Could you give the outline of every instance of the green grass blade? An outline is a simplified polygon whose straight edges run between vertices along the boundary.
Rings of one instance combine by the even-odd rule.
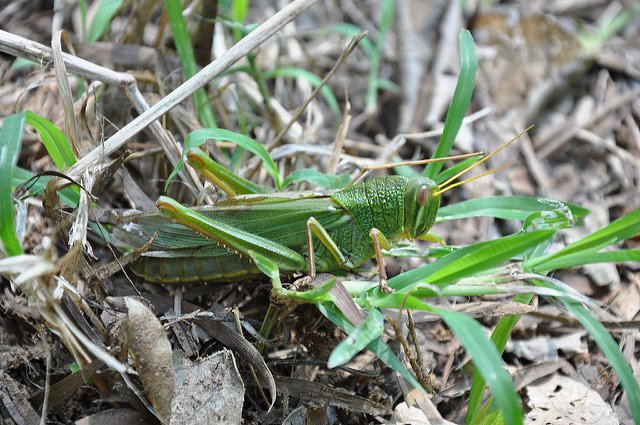
[[[474,417],[474,421],[469,423],[471,425],[504,425],[505,421],[502,416],[500,411],[492,411],[487,413],[481,419],[477,420]]]
[[[264,147],[250,137],[224,129],[218,128],[210,128],[206,129],[201,129],[194,131],[188,135],[184,142],[183,151],[183,158],[181,158],[175,168],[170,175],[165,186],[165,191],[173,179],[184,168],[183,161],[184,155],[188,150],[199,146],[203,144],[208,140],[221,140],[231,142],[253,153],[262,160],[267,172],[273,179],[277,190],[282,187],[281,179],[276,165]]]
[[[400,85],[397,84],[387,79],[378,79],[377,82],[377,88],[381,90],[386,90],[396,94],[400,94],[401,90],[400,89]]]
[[[536,266],[536,270],[546,272],[552,270],[602,262],[638,261],[640,257],[640,250],[623,250],[607,252],[598,252],[606,242],[621,240],[633,236],[637,229],[634,223],[638,220],[633,211],[628,215],[582,240],[575,243],[578,247],[593,246],[592,250],[581,250],[565,255],[556,256],[536,257],[524,263],[524,270],[530,270],[530,264],[541,258],[543,262]],[[500,320],[492,336],[499,351],[503,351],[512,329],[520,316],[508,316]],[[478,409],[484,387],[484,382],[479,375],[475,372],[469,403],[469,420]],[[569,303],[581,309],[574,315],[585,314],[590,316],[581,320],[585,328],[589,329],[585,323],[591,321],[601,326],[596,319],[591,317],[586,309],[568,298],[563,303]],[[608,332],[606,336],[602,335],[596,336],[602,340],[598,345],[607,346],[612,340]],[[513,299],[518,302],[530,302],[531,294],[520,294]],[[618,365],[616,371],[620,374],[624,373],[628,366]],[[537,281],[538,285],[560,289],[553,286]],[[608,356],[613,364],[617,355],[613,353],[614,358]],[[626,378],[630,386],[631,378]],[[634,389],[629,392],[632,398]],[[608,347],[610,355],[613,348]]]
[[[369,77],[366,99],[366,109],[368,113],[373,113],[376,109],[377,102],[378,78],[382,50],[384,45],[384,41],[393,21],[395,0],[383,0],[382,6],[381,21],[379,26],[379,30],[375,45],[370,54]]]
[[[400,242],[394,246],[389,250],[383,250],[383,256],[398,258],[431,258],[436,259],[441,258],[460,248],[452,246],[437,246],[426,248],[422,248],[412,244]]]
[[[434,262],[416,269],[408,271],[389,280],[388,285],[396,291],[405,291],[411,288],[421,281],[434,284],[446,284],[456,280],[474,275],[498,266],[508,260],[522,254],[528,250],[549,239],[555,234],[555,230],[540,230],[528,233],[520,233],[489,241],[480,242],[460,249]]]
[[[582,325],[590,334],[600,349],[608,359],[619,378],[626,393],[627,398],[635,423],[640,423],[640,391],[632,370],[620,351],[618,345],[602,324],[594,317],[589,312],[586,307],[568,298],[560,299],[567,309],[579,320]]]
[[[549,211],[539,211],[532,214],[523,222],[523,230],[527,232],[544,229],[562,229],[574,227],[576,221],[569,208],[564,205],[560,207]]]
[[[322,82],[322,78],[305,69],[294,67],[280,67],[273,70],[268,71],[264,73],[264,78],[269,79],[278,78],[276,77],[299,78],[308,81],[314,88],[318,87]],[[337,100],[333,92],[329,86],[325,85],[320,90],[320,94],[321,94],[336,117],[340,118],[340,108]]]
[[[25,113],[21,113],[8,116],[4,118],[0,127],[0,238],[6,255],[9,256],[21,255],[23,252],[16,235],[14,225],[14,204],[12,198],[12,188],[11,183],[12,171],[16,164],[20,150],[21,143],[25,120]]]
[[[362,323],[353,329],[344,340],[337,345],[329,357],[327,364],[327,368],[333,368],[344,364],[351,360],[355,355],[371,343],[375,339],[379,338],[382,334],[384,330],[384,317],[380,310],[373,308]]]
[[[242,23],[245,19],[248,11],[249,1],[247,0],[234,0],[230,3],[232,3],[232,16],[235,21]]]
[[[441,316],[469,355],[481,376],[485,378],[490,387],[496,401],[502,412],[507,423],[521,423],[522,417],[522,411],[520,401],[514,389],[510,378],[504,367],[500,354],[496,347],[485,335],[484,331],[477,321],[461,313],[437,308],[429,305],[412,295],[397,293],[385,294],[370,300],[372,305],[381,308],[387,307],[394,308],[401,308],[424,311]]]
[[[176,48],[185,77],[188,79],[196,74],[198,68],[185,20],[182,14],[183,10],[179,0],[165,0],[167,14],[170,24]],[[200,88],[194,94],[193,100],[199,121],[205,127],[217,127],[215,116],[206,91],[204,88]]]
[[[25,113],[26,122],[34,128],[40,137],[49,155],[58,169],[63,171],[75,164],[76,160],[70,145],[64,133],[57,128],[54,124],[45,118],[27,110]]]
[[[525,266],[537,272],[547,271],[552,269],[547,265],[554,261],[569,255],[587,251],[594,251],[630,238],[640,234],[640,209],[636,209],[592,234],[584,238],[569,245],[563,249],[555,253],[531,259],[527,261]]]
[[[225,4],[221,3],[219,7],[223,11],[219,14],[218,20],[228,27],[232,29],[234,42],[237,42],[247,35],[254,29],[253,25],[245,25],[244,22],[247,15],[249,4],[249,0],[235,0],[230,3]],[[231,20],[219,15],[223,15],[231,16]]]
[[[477,57],[475,45],[471,33],[467,30],[463,30],[460,35],[460,50],[461,68],[453,98],[447,113],[443,132],[435,152],[433,158],[443,157],[448,155],[452,147],[470,103],[473,92],[477,67]],[[442,168],[443,164],[442,162],[428,164],[423,173],[424,176],[434,179]]]
[[[596,250],[588,251],[583,251],[575,254],[571,254],[543,262],[544,271],[563,269],[591,264],[610,262],[640,261],[640,250],[636,249],[631,249],[627,250],[623,250],[600,252]],[[538,268],[543,267],[538,265]]]
[[[78,3],[81,21],[81,30],[83,35],[87,35],[87,19],[86,6],[86,2],[83,0],[79,0]]]
[[[100,0],[98,7],[92,19],[86,39],[87,42],[95,42],[99,40],[111,22],[111,21],[120,9],[123,3],[123,0]]]
[[[479,161],[483,157],[480,156],[472,158],[469,158],[458,163],[448,168],[440,173],[436,176],[434,181],[439,185],[443,183],[452,177],[459,172],[471,165]]]
[[[589,311],[585,306],[569,297],[561,297],[560,300],[571,314],[579,320],[582,325],[589,333],[605,356],[606,356],[619,378],[625,391],[633,417],[636,423],[640,423],[640,391],[632,370],[620,351],[618,345],[606,329]],[[559,291],[564,289],[551,283],[534,280],[534,284],[545,287],[549,287]]]
[[[236,30],[242,38],[257,28],[260,25],[257,23],[252,23],[246,24],[228,18],[224,16],[218,16],[216,21],[220,23],[225,27],[231,29],[235,32]]]
[[[307,303],[312,303],[316,304],[320,302],[327,302],[332,301],[332,296],[328,293],[335,285],[339,281],[334,277],[319,285],[319,286],[305,291],[283,290],[282,294],[288,298],[301,301]]]
[[[237,194],[248,194],[267,193],[267,189],[239,176],[223,167],[198,148],[192,148],[187,151],[187,159],[190,165],[205,177],[209,179],[215,185],[222,189],[225,184]],[[222,184],[217,184],[219,180]]]
[[[249,75],[251,75],[252,71],[251,67],[247,66],[235,66],[227,69],[216,76],[216,79],[218,79],[235,74],[240,73],[245,73]]]
[[[32,68],[37,67],[40,65],[39,64],[35,62],[28,59],[22,58],[16,58],[12,64],[10,68],[14,70]]]
[[[347,23],[339,23],[334,25],[327,27],[326,31],[338,33],[346,35],[348,38],[352,38],[364,31],[361,28],[355,25]],[[363,50],[366,55],[371,59],[374,50],[374,46],[368,36],[361,40],[358,44]]]
[[[379,338],[377,338],[366,346],[372,352],[382,361],[411,384],[415,388],[426,394],[426,392],[412,374],[405,368],[403,364],[388,346]],[[348,321],[336,306],[332,303],[326,303],[316,304],[316,306],[322,314],[338,327],[350,335],[356,327]]]
[[[493,343],[485,336],[484,331],[477,321],[461,313],[439,309],[434,309],[437,314],[441,315],[451,330],[463,346],[466,352],[471,358],[477,370],[489,386],[495,400],[503,415],[506,424],[517,424],[522,423],[523,413],[520,400],[514,388],[510,377],[504,367],[500,354]]]
[[[503,353],[512,331],[514,327],[520,319],[521,315],[508,315],[501,318],[491,334],[491,339],[499,353]],[[474,369],[471,388],[469,396],[467,419],[466,422],[469,423],[475,420],[483,395],[486,382],[478,370]],[[512,301],[525,304],[529,304],[533,298],[533,294],[517,294]]]
[[[582,218],[589,214],[589,210],[573,204],[567,203],[562,203],[558,201],[535,197],[519,196],[491,196],[493,197],[476,198],[440,208],[438,212],[438,221],[484,216],[523,221],[528,218],[531,214],[541,211],[551,211],[561,206],[566,206],[575,218]]]
[[[583,45],[586,51],[595,54],[599,53],[606,42],[626,27],[637,19],[638,12],[639,12],[637,3],[634,11],[632,7],[621,10],[614,16],[610,16],[608,21],[602,22],[595,33],[588,33],[583,30],[579,35],[579,39]]]
[[[282,187],[285,188],[292,184],[298,184],[304,182],[309,182],[315,186],[330,189],[338,189],[346,187],[351,180],[350,176],[344,175],[327,174],[311,168],[297,170],[289,174],[284,180]]]

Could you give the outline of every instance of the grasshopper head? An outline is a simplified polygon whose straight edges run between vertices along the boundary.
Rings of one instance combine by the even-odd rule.
[[[435,224],[436,216],[440,203],[440,194],[438,193],[439,187],[433,180],[425,177],[418,177],[409,180],[405,190],[404,225],[404,232],[406,237],[413,239],[423,235]]]

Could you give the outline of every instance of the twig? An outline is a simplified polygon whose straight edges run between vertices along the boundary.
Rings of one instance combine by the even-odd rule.
[[[367,34],[363,32],[354,36],[348,45],[344,50],[330,71],[325,76],[303,103],[293,114],[288,122],[270,143],[267,144],[266,149],[270,152],[279,145],[281,144],[282,140],[292,126],[306,109],[312,100],[316,98],[320,91],[326,84],[340,67],[356,46]],[[252,166],[248,173],[249,178],[259,169],[261,162],[257,162],[256,164],[252,164]]]
[[[407,317],[408,321],[407,326],[408,331],[416,351],[416,360],[417,364],[421,371],[421,373],[424,373],[424,361],[422,356],[421,349],[418,342],[417,335],[415,329],[415,324],[410,310],[407,310]]]
[[[430,392],[434,391],[433,390],[431,383],[428,377],[424,375],[423,371],[416,361],[411,350],[407,341],[402,334],[400,327],[401,326],[389,317],[387,319],[391,325],[393,329],[395,337],[399,341],[410,364],[412,369],[414,372],[418,381],[426,391]]]
[[[366,33],[362,32],[353,37],[349,44],[342,53],[332,68],[315,88],[305,101],[296,111],[291,118],[289,122],[271,142],[267,145],[266,149],[270,151],[275,147],[279,145],[282,139],[292,125],[300,116],[313,99],[315,99],[320,91],[339,68],[357,45],[366,35]]]
[[[87,168],[101,157],[108,155],[118,149],[128,140],[171,109],[211,81],[211,80],[265,41],[318,0],[295,0],[270,18],[236,44],[223,56],[212,62],[146,111],[131,121],[106,141],[103,146],[97,148],[89,153],[68,170],[68,175],[78,177]]]
[[[150,107],[137,87],[136,80],[133,76],[126,73],[117,72],[69,54],[62,52],[62,57],[64,64],[69,72],[88,79],[100,81],[107,84],[123,87],[126,94],[140,115],[144,114]],[[43,64],[53,61],[52,49],[41,44],[19,36],[0,30],[0,51],[16,56],[21,57]],[[178,143],[165,131],[160,122],[154,120],[150,126],[150,131],[160,144],[169,160],[174,166],[178,163],[182,149]],[[181,172],[181,176],[187,181],[192,182],[197,189],[201,190],[202,186],[195,172],[191,167],[187,167],[187,173]],[[111,153],[102,152],[104,158]],[[102,148],[98,147],[94,152]]]
[[[135,78],[127,74],[114,71],[108,68],[97,65],[88,61],[63,52],[62,56],[69,72],[91,79],[105,82],[105,83],[123,86],[130,84],[135,84]],[[52,55],[51,48],[25,38],[0,30],[0,51],[18,57],[22,57],[39,63],[43,63],[52,61]]]

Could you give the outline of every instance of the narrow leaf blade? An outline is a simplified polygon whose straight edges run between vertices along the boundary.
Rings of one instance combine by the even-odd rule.
[[[415,388],[426,394],[426,392],[412,374],[405,368],[403,364],[388,346],[378,337],[368,345],[367,349],[374,353],[377,357],[405,379]],[[345,318],[341,311],[332,303],[327,303],[316,304],[319,311],[333,323],[348,334],[354,330],[355,326]]]
[[[566,256],[582,252],[598,250],[606,246],[611,245],[630,238],[640,234],[640,208],[639,208],[613,222],[592,234],[584,238],[569,245],[563,249],[555,253],[548,255],[534,258],[526,262],[526,266],[538,272],[550,270],[549,265],[554,261]]]
[[[457,250],[430,264],[404,273],[389,280],[388,285],[397,291],[405,291],[413,287],[417,282],[422,281],[435,284],[446,284],[458,279],[470,276],[495,267],[510,259],[523,253],[555,235],[555,230],[540,230],[528,233],[520,233],[508,236],[491,241],[484,241]]]
[[[380,337],[384,329],[384,318],[379,309],[371,309],[364,321],[350,332],[346,338],[338,344],[329,357],[327,365],[330,369],[339,366],[348,362],[360,351],[367,346],[374,340]]]
[[[266,78],[270,79],[278,77],[299,78],[308,81],[314,88],[319,86],[323,80],[320,77],[305,69],[294,67],[281,67],[264,73]],[[333,92],[329,86],[325,85],[320,89],[320,93],[325,100],[335,116],[340,117],[340,108],[337,100]]]
[[[23,252],[16,235],[14,225],[14,212],[11,181],[12,171],[16,164],[20,149],[25,120],[25,113],[21,113],[8,116],[3,120],[0,129],[0,238],[7,256],[21,255]]]
[[[505,423],[512,424],[522,424],[523,413],[520,400],[514,388],[510,377],[505,369],[500,355],[494,344],[485,336],[484,331],[477,321],[461,313],[440,309],[434,309],[437,314],[441,315],[451,330],[463,346],[466,352],[471,358],[478,371],[483,377],[491,389],[493,396],[503,415]]]
[[[448,220],[473,217],[486,216],[504,219],[518,220],[523,221],[533,213],[541,211],[550,211],[554,209],[559,205],[567,206],[575,218],[584,218],[590,211],[577,205],[568,203],[562,203],[558,201],[535,197],[519,196],[492,196],[490,197],[476,198],[443,207],[438,210],[438,220]]]
[[[545,270],[555,270],[581,266],[583,265],[610,262],[615,263],[630,261],[640,261],[640,249],[620,250],[615,251],[599,252],[596,250],[576,253],[549,260],[544,263]]]
[[[280,177],[277,166],[264,147],[248,136],[225,129],[217,128],[208,128],[194,131],[188,135],[184,142],[183,151],[183,157],[188,150],[199,146],[203,144],[208,140],[221,140],[233,143],[253,153],[262,160],[268,174],[273,178],[276,188],[280,189],[282,186]],[[165,186],[165,191],[173,179],[184,168],[183,159],[182,157],[169,177]]]
[[[448,155],[453,145],[456,136],[461,128],[463,119],[470,103],[473,92],[477,67],[477,55],[475,45],[471,33],[467,30],[463,30],[460,35],[460,50],[461,68],[453,98],[446,116],[444,129],[436,150],[433,156],[435,158],[443,157]],[[439,162],[426,165],[423,175],[433,179],[435,178],[442,168],[443,164]]]
[[[70,145],[64,133],[60,130],[51,122],[45,118],[38,115],[30,111],[25,111],[26,122],[34,128],[40,137],[49,155],[58,169],[63,171],[75,164],[76,160]]]
[[[98,8],[93,16],[86,39],[87,42],[94,42],[99,40],[111,22],[112,19],[120,9],[123,3],[123,0],[100,0]]]
[[[288,175],[283,182],[283,188],[287,187],[291,184],[298,184],[306,181],[316,186],[331,189],[337,189],[346,187],[351,180],[349,176],[345,175],[326,174],[312,168],[307,168],[303,169],[297,170]]]
[[[182,14],[183,10],[179,0],[165,0],[167,13],[169,20],[176,48],[184,74],[187,79],[193,77],[197,72],[197,65],[187,26],[184,18]],[[208,96],[204,88],[200,88],[194,94],[193,102],[197,112],[198,118],[201,124],[206,127],[217,127],[215,115],[209,101]]]

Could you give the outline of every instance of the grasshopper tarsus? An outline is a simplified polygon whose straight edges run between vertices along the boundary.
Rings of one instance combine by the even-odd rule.
[[[392,293],[395,291],[390,287],[388,285],[386,279],[380,279],[379,286],[379,291],[382,293],[389,294],[387,293]]]

